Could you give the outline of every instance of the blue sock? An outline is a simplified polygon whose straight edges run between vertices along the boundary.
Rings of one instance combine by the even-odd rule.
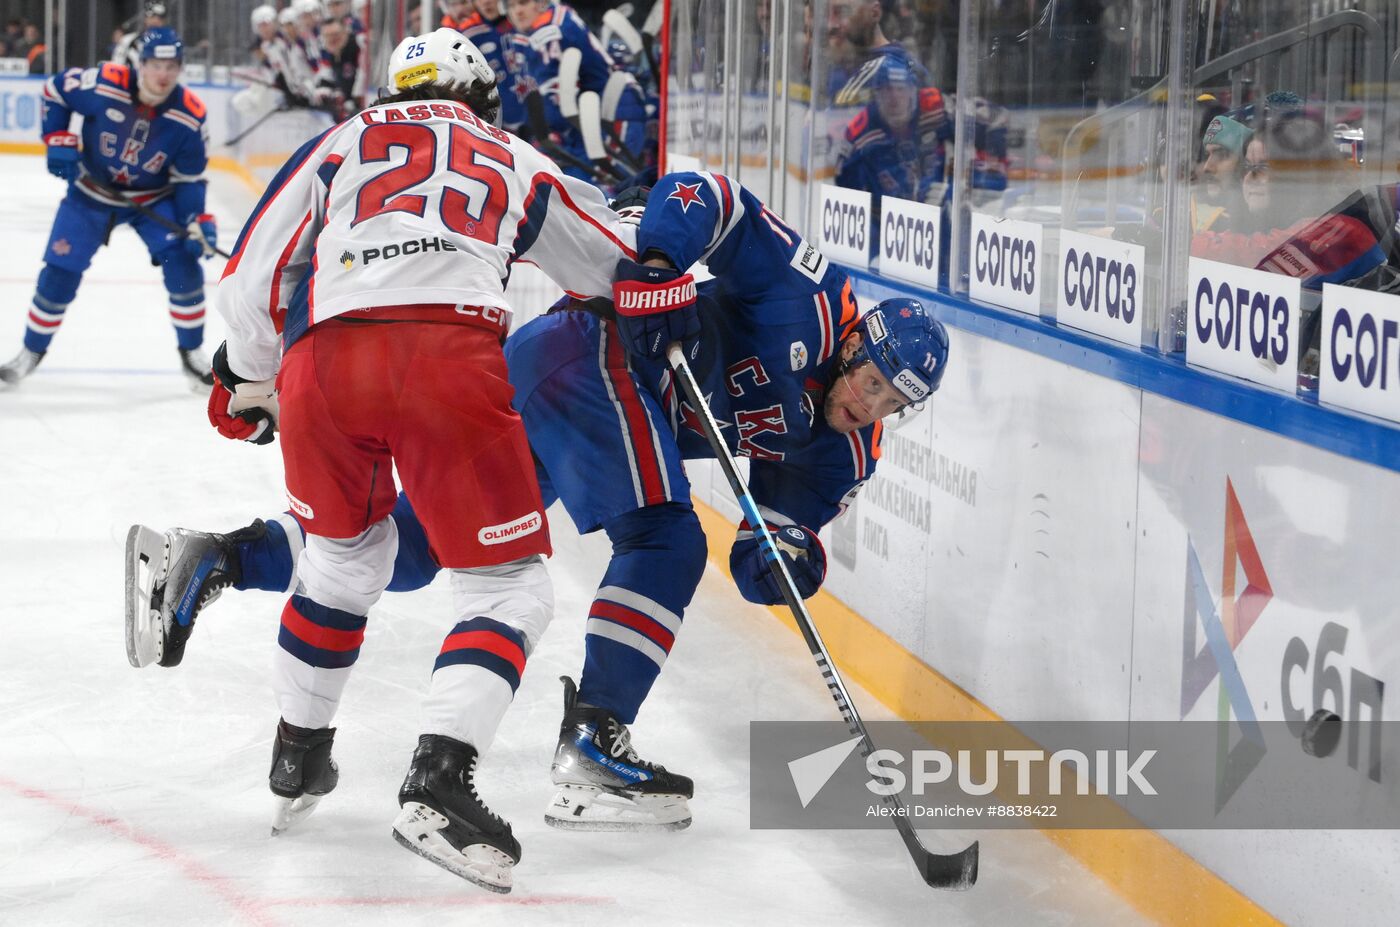
[[[296,560],[304,543],[304,533],[288,512],[265,521],[266,531],[255,539],[241,542],[235,545],[242,569],[242,578],[233,588],[241,590],[253,589],[286,593],[290,589]]]
[[[24,347],[39,354],[45,353],[63,320],[68,305],[75,298],[82,274],[76,272],[46,264],[40,272],[28,317],[24,340]]]
[[[266,520],[266,532],[259,537],[236,545],[242,568],[242,580],[233,588],[286,592],[291,586],[293,573],[304,543],[305,532],[289,512]],[[441,569],[431,555],[425,533],[405,495],[401,492],[391,515],[398,529],[399,545],[392,576],[387,587],[388,591],[411,591],[427,586]]]
[[[581,702],[605,708],[625,724],[631,724],[662,667],[680,628],[682,617],[704,572],[707,545],[697,517],[690,505],[672,502],[636,510],[605,522],[603,526],[613,544],[613,555],[590,611],[587,625],[585,663],[578,696]]]

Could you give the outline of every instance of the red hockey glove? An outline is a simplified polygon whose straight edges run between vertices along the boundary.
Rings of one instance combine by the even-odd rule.
[[[688,355],[692,355],[688,342],[694,341],[700,333],[700,324],[696,304],[696,287],[692,275],[669,268],[642,265],[624,258],[618,265],[613,290],[618,326],[631,352],[642,357],[657,359],[663,357],[669,344],[674,341],[682,341]]]
[[[273,442],[277,423],[278,407],[274,380],[249,381],[234,374],[228,365],[226,342],[215,353],[212,364],[215,381],[208,404],[208,415],[211,425],[226,438],[264,445]]]

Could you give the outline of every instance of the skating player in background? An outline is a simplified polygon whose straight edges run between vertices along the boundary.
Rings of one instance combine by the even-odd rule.
[[[228,342],[216,352],[209,419],[224,436],[264,443],[280,432],[288,500],[306,536],[295,589],[283,611],[273,681],[281,712],[268,782],[279,800],[274,832],[309,812],[337,783],[331,723],[363,639],[367,614],[389,581],[400,538],[390,512],[396,500],[393,472],[421,506],[421,528],[433,561],[451,571],[455,623],[435,663],[419,742],[402,788],[394,835],[406,847],[462,877],[496,891],[508,891],[521,848],[507,825],[478,799],[472,777],[514,695],[527,657],[552,617],[552,592],[542,559],[550,550],[544,511],[521,418],[513,411],[502,346],[511,317],[503,286],[514,260],[531,259],[569,291],[593,297],[611,293],[614,266],[635,255],[631,236],[594,187],[564,177],[554,163],[494,125],[499,104],[493,70],[474,46],[453,29],[404,39],[389,61],[389,96],[304,145],[284,166],[243,231],[220,286],[220,310],[228,322]]]
[[[142,36],[139,69],[111,62],[92,68],[73,68],[51,77],[44,86],[42,130],[49,173],[70,182],[52,225],[20,353],[0,368],[0,385],[11,386],[31,373],[46,354],[95,252],[119,225],[131,225],[161,267],[183,372],[197,392],[206,392],[212,383],[209,360],[201,349],[205,316],[203,272],[198,259],[214,255],[216,221],[206,210],[207,133],[204,104],[179,82],[184,46],[173,29],[157,27]],[[183,238],[131,206],[137,203],[189,231]],[[83,116],[81,137],[70,130],[74,115]]]
[[[643,261],[621,261],[615,302],[569,300],[512,334],[506,345],[511,383],[535,456],[546,503],[560,498],[580,532],[606,531],[614,552],[588,616],[585,661],[580,685],[566,684],[565,713],[552,772],[558,791],[546,815],[551,824],[581,829],[677,829],[690,822],[691,780],[638,757],[628,731],[671,649],[706,562],[706,546],[681,460],[712,457],[693,410],[681,401],[658,351],[674,339],[690,344],[693,368],[733,451],[751,459],[751,488],[787,553],[789,569],[804,597],[814,594],[825,577],[826,557],[816,531],[840,513],[875,469],[882,419],[917,409],[938,388],[947,359],[947,334],[917,301],[889,300],[860,317],[846,276],[737,184],[722,175],[685,173],[663,176],[642,217],[637,245]],[[283,590],[289,585],[303,539],[284,515],[229,535],[132,528],[156,568],[151,588],[129,582],[128,623],[163,644],[140,649],[182,654],[196,615],[225,588]],[[410,590],[428,584],[438,570],[416,516],[429,506],[409,489],[392,512],[399,542],[389,590]],[[770,605],[781,601],[750,525],[744,524],[730,550],[731,572],[746,599]],[[704,261],[716,279],[697,284],[679,269]]]

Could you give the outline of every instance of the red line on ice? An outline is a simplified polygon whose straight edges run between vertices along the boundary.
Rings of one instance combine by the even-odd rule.
[[[615,904],[616,898],[599,896],[551,895],[528,896],[490,894],[474,889],[461,895],[424,897],[418,896],[356,897],[292,897],[268,899],[262,903],[267,906],[301,907],[372,906],[423,906],[428,905],[458,907],[498,906],[537,907],[575,905],[579,906]]]
[[[172,863],[183,872],[186,877],[208,888],[222,899],[229,907],[252,923],[264,927],[274,927],[278,923],[263,910],[265,903],[242,894],[234,885],[233,881],[198,862],[173,845],[151,835],[144,833],[128,822],[41,789],[28,787],[0,775],[0,787],[22,797],[34,800],[82,819],[99,828],[148,850],[161,860]]]

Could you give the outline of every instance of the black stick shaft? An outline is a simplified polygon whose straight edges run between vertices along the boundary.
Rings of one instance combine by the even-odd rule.
[[[177,223],[141,204],[127,201],[127,205],[135,210],[183,239],[191,238],[189,231]],[[85,182],[92,187],[110,198],[118,200],[127,200],[121,193],[97,180],[89,174],[81,182]],[[226,259],[231,259],[231,254],[216,247],[212,249],[217,255]]]

